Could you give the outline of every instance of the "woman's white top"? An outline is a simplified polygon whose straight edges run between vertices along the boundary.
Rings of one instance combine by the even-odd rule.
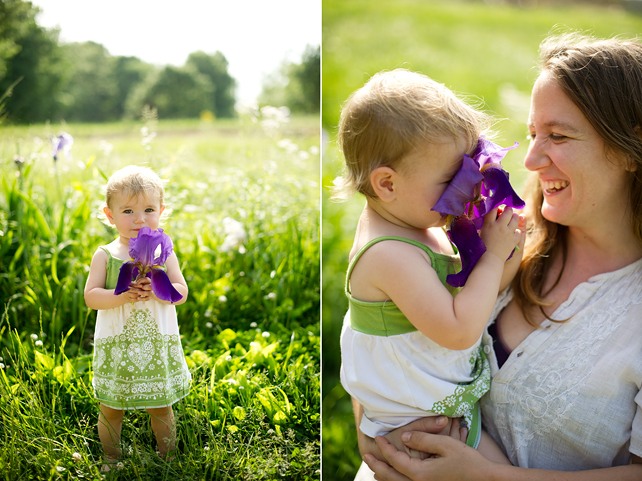
[[[631,453],[642,457],[642,259],[617,271],[596,275],[575,288],[567,301],[560,305],[551,317],[555,319],[571,318],[567,323],[556,323],[546,320],[517,347],[499,371],[493,350],[489,355],[493,378],[490,391],[482,399],[483,426],[503,450],[513,464],[522,467],[572,471],[607,467],[629,463]],[[492,315],[492,322],[513,297],[509,288],[499,297]],[[483,337],[485,345],[493,342],[486,331]]]

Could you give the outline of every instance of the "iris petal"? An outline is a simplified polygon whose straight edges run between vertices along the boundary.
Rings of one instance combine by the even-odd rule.
[[[145,267],[150,267],[154,265],[163,265],[168,257],[172,252],[173,248],[171,240],[167,234],[164,234],[162,228],[155,231],[146,226],[141,228],[136,237],[129,240],[129,254],[135,261],[140,263]],[[153,257],[159,245],[161,249],[160,255],[156,258]]]
[[[455,274],[448,275],[446,280],[448,284],[454,287],[463,287],[472,270],[478,261],[487,249],[479,236],[473,223],[467,216],[460,216],[453,219],[448,232],[450,239],[456,246],[459,252],[462,264],[462,270]]]
[[[438,212],[443,216],[448,215],[453,215],[458,216],[464,213],[467,205],[475,196],[475,189],[478,183],[484,179],[479,170],[479,166],[475,160],[464,153],[463,164],[437,202],[431,210]]]
[[[509,181],[508,174],[498,166],[494,165],[487,165],[482,174],[484,179],[483,184],[482,194],[488,197],[484,200],[485,212],[488,212],[497,206],[504,204],[511,207],[518,208],[523,208],[525,205],[524,201],[515,193]]]
[[[135,267],[135,263],[131,261],[127,261],[121,266],[114,294],[119,295],[129,290],[129,286],[132,281],[133,272]]]
[[[173,286],[164,270],[159,268],[155,268],[151,270],[151,282],[152,290],[157,298],[165,301],[176,302],[183,297]]]
[[[488,164],[494,164],[499,165],[502,159],[506,156],[508,151],[516,148],[519,145],[517,141],[512,147],[504,148],[486,139],[483,135],[479,139],[477,148],[473,157],[477,160],[480,167],[481,168]]]

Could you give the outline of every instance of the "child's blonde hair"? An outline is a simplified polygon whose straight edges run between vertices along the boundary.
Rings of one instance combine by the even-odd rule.
[[[123,193],[131,199],[142,194],[150,198],[158,197],[161,206],[164,206],[164,181],[153,171],[149,168],[134,165],[130,165],[115,172],[108,180],[105,190],[105,200],[107,207],[112,208],[112,202],[115,195]],[[111,225],[105,216],[102,220],[108,225]]]
[[[371,198],[375,196],[370,183],[370,172],[381,166],[395,167],[404,156],[421,143],[443,141],[443,137],[464,138],[469,145],[469,154],[476,148],[479,136],[484,132],[487,136],[491,121],[488,115],[471,107],[443,85],[422,74],[402,69],[376,73],[365,85],[350,96],[342,109],[339,126],[338,141],[345,160],[344,173],[334,181],[333,198],[344,200],[357,191]]]

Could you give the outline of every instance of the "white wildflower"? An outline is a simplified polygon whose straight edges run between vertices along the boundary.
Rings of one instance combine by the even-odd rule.
[[[252,322],[250,325],[251,328],[255,328],[257,327],[257,323],[256,322]],[[1,357],[0,360],[2,360]]]
[[[31,338],[34,342],[35,341],[38,339],[38,335],[36,334],[31,334]]]
[[[274,269],[272,272],[271,270],[270,277],[271,278],[273,279],[275,277],[276,273],[276,272]]]
[[[77,463],[81,461],[82,459],[82,457],[80,453],[76,452],[74,452],[72,456],[74,462]]]
[[[43,346],[43,342],[40,340],[39,340],[35,342],[35,346],[37,347],[41,347]]]
[[[124,464],[122,462],[118,462],[116,465],[116,466],[118,470],[122,470],[124,468]]]
[[[225,217],[222,222],[226,236],[223,243],[220,247],[219,250],[223,252],[228,252],[233,249],[240,246],[247,239],[247,234],[244,228],[243,224],[229,217]]]
[[[271,300],[273,300],[277,298],[276,293],[272,292],[271,292],[265,296],[264,295],[264,299]]]
[[[5,367],[6,366],[2,363],[0,363],[0,369],[4,369]]]
[[[212,328],[213,326],[214,325],[210,322],[206,322],[205,326],[208,328]]]
[[[270,336],[270,333],[266,331],[262,333],[262,337],[267,338]]]
[[[218,300],[222,303],[228,302],[227,301],[227,297],[223,295],[222,295],[218,297]]]
[[[67,471],[65,470],[67,469],[62,466],[57,466],[56,469],[58,472],[62,472]]]
[[[232,356],[230,355],[228,355],[225,359],[226,361],[230,361],[232,360]]]

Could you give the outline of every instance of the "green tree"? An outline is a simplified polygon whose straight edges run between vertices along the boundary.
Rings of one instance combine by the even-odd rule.
[[[125,113],[127,99],[131,92],[147,78],[154,71],[154,67],[136,57],[130,57],[120,56],[115,58],[114,67],[114,75],[116,83],[116,93],[114,113],[117,118],[122,118]]]
[[[135,117],[139,116],[144,104],[157,109],[160,118],[189,118],[198,117],[202,110],[213,110],[212,100],[213,88],[209,79],[192,67],[182,67],[166,66],[163,70],[149,78],[133,91],[131,96],[127,99],[126,111],[129,116]]]
[[[212,85],[212,98],[211,102],[214,112],[217,117],[232,117],[235,113],[234,107],[235,101],[234,90],[237,82],[228,74],[228,62],[222,53],[218,51],[212,55],[199,51],[189,54],[186,64],[187,67],[192,67],[209,79]]]
[[[68,98],[69,105],[65,113],[66,120],[75,121],[95,121],[113,120],[117,118],[115,110],[118,90],[114,73],[114,59],[103,45],[89,41],[81,43],[71,43],[63,47],[72,64],[72,76],[65,88]]]
[[[68,63],[58,44],[58,31],[44,29],[36,24],[35,17],[38,11],[31,3],[18,0],[2,0],[0,4],[0,94],[5,91],[20,78],[6,104],[8,119],[17,122],[34,122],[58,118],[65,101],[62,88],[69,76]]]
[[[319,112],[320,108],[320,46],[315,47],[308,45],[303,54],[300,63],[283,62],[279,70],[264,80],[262,92],[259,98],[260,103],[278,106],[285,105],[293,112],[314,113]]]

